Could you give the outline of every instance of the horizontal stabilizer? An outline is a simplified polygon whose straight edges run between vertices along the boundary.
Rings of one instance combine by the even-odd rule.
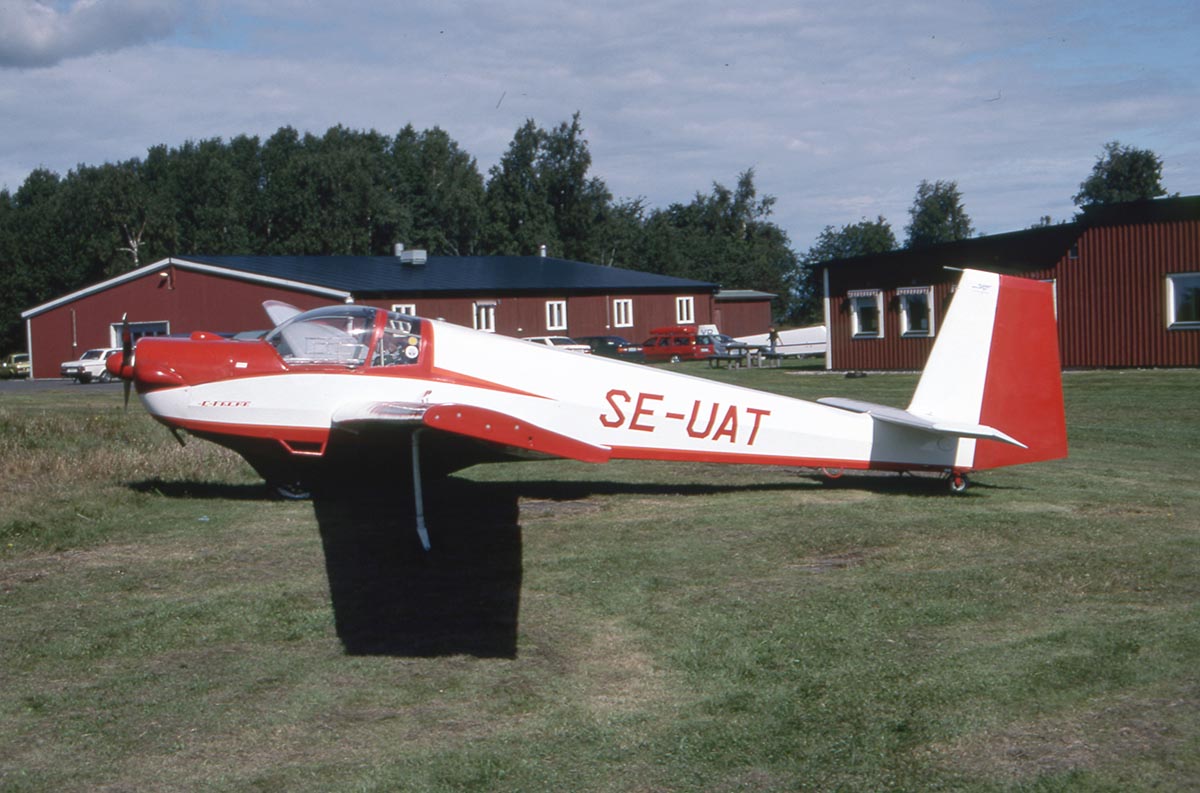
[[[959,421],[941,420],[934,417],[919,416],[901,409],[858,400],[833,397],[817,399],[822,404],[858,413],[864,413],[879,421],[926,431],[960,437],[994,440],[1027,449],[1026,445],[997,429],[985,425]]]

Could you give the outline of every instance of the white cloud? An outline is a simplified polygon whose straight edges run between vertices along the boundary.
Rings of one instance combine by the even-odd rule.
[[[64,7],[34,0],[0,0],[0,67],[45,67],[73,58],[100,52],[108,52],[166,37],[176,30],[185,17],[185,4],[172,0],[76,0]]]
[[[427,7],[349,0],[334,5],[295,0],[211,4],[204,33],[115,50],[112,24],[123,12],[142,20],[173,19],[176,31],[194,22],[170,16],[174,4],[99,1],[54,12],[61,29],[83,12],[108,14],[107,45],[47,69],[0,70],[0,116],[7,120],[0,146],[0,184],[15,189],[38,164],[63,172],[74,165],[143,156],[150,145],[245,133],[267,136],[284,124],[319,133],[335,124],[393,133],[405,124],[444,129],[487,170],[528,117],[549,128],[581,110],[593,157],[593,170],[618,197],[644,196],[653,207],[684,200],[753,166],[760,192],[776,195],[775,220],[788,230],[796,248],[807,248],[821,228],[884,215],[900,235],[919,180],[956,179],[976,228],[990,233],[1022,228],[1046,214],[1069,218],[1072,198],[1107,139],[1147,147],[1164,157],[1167,190],[1200,194],[1200,51],[1200,12],[1154,0],[1129,24],[1124,8],[1101,1],[1053,3],[974,0],[950,5],[915,2],[813,4],[761,0],[746,9],[704,0],[595,4],[452,0]],[[42,51],[66,52],[63,32]]]

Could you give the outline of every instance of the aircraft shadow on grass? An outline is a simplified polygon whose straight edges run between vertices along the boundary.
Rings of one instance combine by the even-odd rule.
[[[406,486],[383,484],[315,497],[312,503],[323,547],[336,631],[348,655],[435,657],[463,654],[482,658],[516,658],[523,559],[519,504],[522,498],[562,502],[578,501],[596,495],[713,495],[730,492],[775,492],[822,487],[810,474],[797,474],[795,480],[754,484],[630,482],[607,480],[571,481],[540,479],[480,483],[455,477],[425,482],[424,508],[432,539],[432,550],[423,551],[415,531],[414,505]],[[272,499],[264,485],[152,480],[130,483],[132,489],[173,498],[251,500]],[[934,477],[848,476],[822,482],[831,488],[945,496],[945,482]]]
[[[522,497],[567,502],[607,493],[703,494],[745,489],[726,485],[677,485],[616,482],[476,482],[452,477],[424,483],[424,508],[433,548],[423,551],[415,530],[414,505],[403,488],[392,486],[382,493],[369,490],[314,498],[313,505],[322,540],[338,636],[349,654],[421,657],[463,654],[484,658],[516,658],[523,562],[520,504]],[[786,485],[763,485],[767,489],[784,489]]]
[[[433,541],[430,551],[423,550],[417,537],[412,500],[392,494],[314,497],[313,506],[322,539],[337,634],[350,655],[388,655],[422,657],[464,654],[484,658],[515,658],[522,573],[522,536],[518,518],[518,494],[508,488],[456,481],[452,487],[428,482],[424,494],[424,506]]]
[[[323,548],[336,632],[348,654],[425,657],[463,654],[488,658],[515,658],[522,566],[521,528],[518,519],[519,492],[511,488],[456,479],[427,482],[424,491],[425,514],[433,535],[433,548],[424,552],[415,531],[415,510],[408,483],[376,483],[371,487],[317,495],[311,500]],[[154,479],[129,483],[130,489],[171,498],[269,501],[275,498],[265,486]]]

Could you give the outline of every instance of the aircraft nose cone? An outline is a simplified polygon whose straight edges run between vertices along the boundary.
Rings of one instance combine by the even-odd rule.
[[[109,354],[106,358],[105,367],[109,375],[113,377],[120,377],[121,373],[123,354],[118,351]]]
[[[110,354],[105,360],[105,368],[111,377],[127,380],[132,380],[134,373],[132,357],[121,351]]]

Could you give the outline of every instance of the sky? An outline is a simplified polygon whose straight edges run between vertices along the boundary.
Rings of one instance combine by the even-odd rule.
[[[74,167],[143,157],[151,146],[247,134],[267,138],[283,125],[320,135],[333,125],[393,134],[405,126],[442,128],[488,172],[528,118],[549,130],[579,111],[592,157],[592,170],[617,198],[643,198],[651,208],[686,202],[752,167],[759,193],[776,197],[772,218],[803,254],[822,230],[883,216],[901,241],[920,181],[955,181],[978,234],[1026,229],[1044,216],[1069,221],[1075,210],[1072,198],[1109,141],[1151,150],[1164,161],[1163,185],[1171,194],[1200,195],[1200,4],[1193,0],[1143,0],[1137,4],[1092,0],[921,0],[816,2],[675,0],[523,1],[267,0],[0,0],[0,187],[14,192],[36,167],[66,175]]]

